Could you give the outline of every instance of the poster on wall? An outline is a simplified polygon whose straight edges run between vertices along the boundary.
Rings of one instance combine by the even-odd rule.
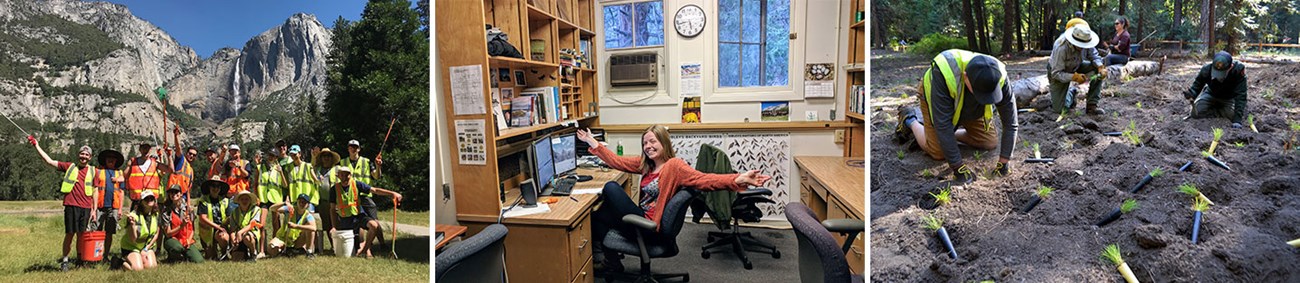
[[[682,106],[682,123],[701,123],[701,97],[695,96],[697,97],[687,97],[683,98]]]
[[[487,156],[486,153],[486,140],[484,120],[478,119],[470,119],[468,120],[455,120],[455,124],[457,152],[459,159],[459,164],[468,165],[485,165]]]
[[[805,71],[804,92],[805,98],[830,98],[834,97],[834,79],[835,67],[833,63],[810,63],[805,65]]]
[[[467,65],[450,67],[450,80],[452,99],[455,115],[468,115],[483,114],[486,112],[483,92],[483,74],[481,65]]]
[[[687,63],[681,65],[680,82],[680,93],[682,97],[696,97],[702,95],[702,84],[701,64],[697,63]]]
[[[789,121],[790,110],[788,101],[770,101],[766,102],[761,102],[761,121]]]

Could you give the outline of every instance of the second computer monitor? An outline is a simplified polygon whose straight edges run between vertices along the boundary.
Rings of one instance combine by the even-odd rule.
[[[569,133],[552,139],[552,147],[554,162],[554,168],[556,175],[564,175],[575,170],[577,166],[576,143],[576,137],[574,133]]]
[[[552,143],[550,138],[546,137],[542,137],[532,142],[530,150],[532,153],[533,168],[535,169],[533,178],[536,182],[536,189],[539,193],[547,187],[556,174],[554,162],[554,158],[552,154]]]

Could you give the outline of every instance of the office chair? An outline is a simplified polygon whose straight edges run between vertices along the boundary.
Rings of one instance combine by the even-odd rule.
[[[769,254],[774,258],[780,258],[780,252],[772,245],[758,240],[750,232],[740,232],[739,225],[741,220],[751,223],[758,222],[763,215],[763,211],[756,206],[760,203],[775,203],[767,197],[773,193],[769,190],[762,188],[754,188],[742,192],[720,191],[705,192],[690,205],[694,213],[693,222],[699,223],[705,211],[714,221],[720,231],[708,232],[706,245],[702,249],[701,256],[707,260],[713,252],[730,250],[740,259],[745,269],[752,269],[753,265],[747,256],[747,251]],[[700,149],[695,167],[696,170],[707,173],[725,174],[736,173],[726,152],[711,145],[703,144]]]
[[[819,223],[812,210],[803,204],[797,203],[786,204],[785,215],[795,230],[798,241],[799,251],[799,269],[801,281],[805,283],[824,282],[864,282],[862,275],[852,275],[845,257],[855,237],[865,229],[865,223],[860,220],[844,219],[829,219]],[[842,246],[837,245],[830,232],[840,233],[849,235]]]
[[[623,280],[631,280],[635,282],[657,282],[661,279],[681,277],[684,282],[689,282],[689,273],[673,273],[655,274],[651,272],[651,258],[665,258],[674,256],[680,252],[675,239],[683,227],[689,202],[698,195],[697,191],[689,189],[680,189],[665,205],[660,223],[662,227],[656,232],[656,224],[643,216],[629,215],[623,217],[623,221],[636,227],[636,234],[631,240],[615,229],[611,229],[607,234],[603,242],[605,249],[624,254],[633,255],[640,258],[641,265],[638,273],[622,272],[607,274],[606,280],[611,282],[616,279]]]
[[[506,282],[505,265],[505,252],[504,239],[509,229],[500,224],[492,224],[477,234],[463,241],[449,246],[442,252],[436,255],[435,266],[436,266],[435,275],[436,281],[445,282],[473,282],[492,283]]]

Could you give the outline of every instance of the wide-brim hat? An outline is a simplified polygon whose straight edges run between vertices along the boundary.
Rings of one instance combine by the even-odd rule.
[[[324,148],[315,158],[312,162],[313,167],[320,168],[328,168],[333,167],[339,163],[340,159],[340,155],[337,153],[332,151],[328,148]]]
[[[201,183],[201,188],[203,188],[205,194],[210,191],[214,187],[219,188],[219,194],[224,196],[229,189],[229,184],[225,182],[217,180],[208,180]]]
[[[1005,69],[1000,61],[993,57],[986,55],[977,55],[968,62],[965,71],[966,75],[970,82],[971,86],[970,91],[978,102],[986,105],[999,103],[1003,98],[1004,94],[1002,90],[1005,83],[1006,76]]]
[[[253,194],[249,191],[245,190],[246,191],[241,191],[236,194],[234,198],[235,201],[237,201],[241,198],[246,196],[253,199],[249,201],[251,201],[255,202],[257,198],[253,198]]]
[[[110,169],[117,170],[123,166],[125,162],[124,155],[120,152],[110,149],[101,151],[97,156],[97,160],[98,164],[102,167],[106,166],[106,159],[111,158],[115,158],[117,161],[117,166],[113,168],[105,168]]]
[[[1098,36],[1092,31],[1088,25],[1076,25],[1068,30],[1065,38],[1073,45],[1080,48],[1094,48],[1099,42]]]

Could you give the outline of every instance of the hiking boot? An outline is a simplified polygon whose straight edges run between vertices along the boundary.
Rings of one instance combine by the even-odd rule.
[[[894,139],[901,144],[907,144],[913,142],[915,138],[909,125],[914,121],[919,122],[921,113],[919,107],[913,106],[900,106],[898,116],[897,122],[894,133]]]
[[[1095,103],[1091,101],[1088,101],[1086,108],[1086,113],[1090,115],[1105,115],[1106,111],[1098,106],[1099,103]]]
[[[60,267],[61,271],[65,272],[69,271],[70,267],[70,263],[68,258],[65,257],[60,260]]]
[[[307,252],[309,253],[306,253],[306,258],[309,259],[315,259],[316,257],[315,253],[311,252]]]

